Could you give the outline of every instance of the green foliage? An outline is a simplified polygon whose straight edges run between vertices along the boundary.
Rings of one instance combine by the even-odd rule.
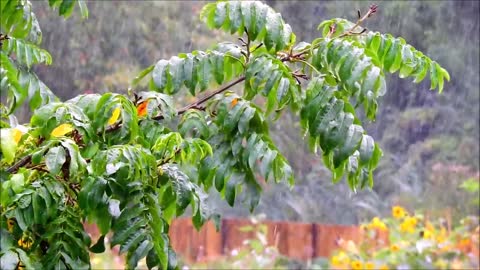
[[[477,194],[478,196],[480,189],[480,183],[479,179],[476,179],[472,177],[464,181],[459,187],[470,193],[476,196]],[[473,201],[472,199],[472,203],[478,206],[480,206],[480,200],[477,196]]]
[[[290,26],[284,22],[280,14],[276,12],[267,5],[260,2],[252,1],[239,2],[241,1],[224,2],[220,2],[207,4],[202,10],[200,17],[210,28],[222,29],[232,34],[236,33],[240,34],[245,31],[251,41],[262,41],[269,52],[274,52],[282,50],[291,46],[295,41],[295,37]]]
[[[335,97],[335,95],[338,91],[337,87],[332,87],[327,84],[323,78],[314,77],[307,88],[307,96],[305,99],[305,105],[301,112],[301,122],[304,129],[309,132],[310,138],[310,146],[315,150],[318,145],[322,149],[325,164],[333,173],[333,182],[339,181],[346,171],[347,177],[350,188],[354,190],[358,185],[361,189],[368,184],[371,188],[373,185],[373,177],[372,172],[377,165],[382,153],[379,147],[370,136],[366,135],[363,129],[359,124],[359,120],[354,115],[354,110],[349,103]]]
[[[201,91],[205,91],[213,78],[218,85],[242,73],[242,63],[239,58],[241,57],[241,51],[238,45],[231,43],[221,43],[214,49],[206,52],[198,51],[173,57],[169,60],[161,60],[156,63],[153,69],[148,68],[137,78],[140,79],[152,71],[152,78],[149,86],[153,90],[174,94],[178,92],[183,84],[187,87],[192,95],[196,95],[196,87],[199,86]]]
[[[433,87],[443,88],[443,78],[449,79],[448,73],[437,64],[399,39],[386,35],[354,33],[347,22],[340,33],[328,33],[310,43],[302,42],[294,46],[295,36],[279,14],[261,2],[218,2],[205,5],[200,16],[210,27],[245,35],[240,44],[220,43],[210,50],[179,54],[167,60],[161,60],[145,69],[135,78],[127,95],[114,93],[81,95],[61,103],[31,70],[33,64],[52,63],[49,53],[39,48],[39,34],[34,38],[32,33],[38,26],[29,1],[2,1],[1,29],[9,38],[0,52],[2,81],[1,90],[6,92],[8,102],[2,105],[1,184],[2,241],[6,240],[0,252],[2,267],[9,269],[21,264],[29,268],[54,268],[81,269],[89,267],[88,251],[103,252],[106,233],[113,232],[112,246],[118,245],[127,258],[126,268],[132,269],[145,257],[148,268],[172,269],[176,267],[176,257],[170,246],[168,235],[169,223],[191,206],[194,226],[199,229],[209,218],[219,219],[206,204],[206,191],[213,186],[230,205],[234,205],[241,190],[251,212],[258,205],[264,181],[294,183],[292,169],[271,138],[269,123],[278,119],[287,108],[300,115],[300,122],[313,150],[321,149],[325,165],[333,172],[333,183],[345,177],[352,190],[373,185],[373,173],[383,152],[365,132],[357,115],[358,104],[362,104],[369,119],[375,119],[378,98],[386,91],[384,72],[400,71],[401,78],[413,74],[417,82],[422,80],[428,66]],[[220,85],[231,82],[180,109],[176,109],[172,96],[186,87],[194,97],[210,88],[213,82]],[[48,1],[51,8],[58,8],[60,16],[69,17],[77,2],[83,17],[89,16],[83,1]],[[27,127],[17,126],[13,112],[27,100],[34,111]],[[97,224],[103,236],[94,244],[80,224],[84,220]],[[149,91],[136,91],[145,77],[149,77]],[[234,86],[242,86],[243,95],[227,91]],[[305,88],[300,80],[311,80]],[[276,119],[269,118],[275,110]]]

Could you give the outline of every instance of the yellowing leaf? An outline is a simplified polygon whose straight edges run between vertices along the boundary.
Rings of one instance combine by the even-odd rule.
[[[238,98],[234,98],[231,102],[231,106],[232,108],[235,107],[235,106],[238,102]]]
[[[20,140],[23,134],[23,132],[16,128],[14,128],[12,132],[13,132],[13,136],[15,143],[16,141],[17,145]]]
[[[65,135],[70,132],[74,130],[74,128],[69,124],[62,124],[57,127],[51,132],[51,136],[56,137],[64,136]]]
[[[108,121],[108,125],[113,125],[118,119],[120,115],[121,111],[122,110],[118,107],[116,108],[115,108],[110,119]]]
[[[145,116],[147,113],[148,100],[145,101],[141,103],[137,106],[137,113],[139,117]]]

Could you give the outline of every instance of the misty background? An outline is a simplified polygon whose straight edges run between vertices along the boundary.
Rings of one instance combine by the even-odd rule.
[[[392,205],[399,204],[409,209],[426,210],[433,215],[443,215],[446,209],[451,209],[453,216],[458,218],[479,212],[478,206],[470,202],[479,194],[469,194],[459,187],[463,181],[479,175],[479,37],[479,1],[375,1],[380,10],[364,24],[368,29],[403,37],[407,42],[436,61],[450,72],[452,80],[446,84],[443,94],[429,90],[430,82],[426,80],[418,85],[389,74],[387,78],[387,94],[379,100],[379,109],[376,122],[372,123],[365,119],[364,124],[368,132],[382,148],[384,155],[374,177],[374,189],[352,193],[344,181],[333,186],[328,170],[322,164],[321,157],[310,153],[303,139],[296,115],[286,113],[270,126],[272,136],[280,149],[290,162],[296,174],[296,186],[292,189],[283,184],[269,183],[254,214],[265,213],[268,219],[341,224],[358,223],[375,216],[388,214]],[[51,66],[36,66],[35,71],[60,99],[66,100],[83,93],[126,92],[130,81],[142,70],[161,59],[167,59],[179,53],[207,49],[222,41],[237,42],[236,37],[214,30],[210,30],[199,20],[199,13],[205,1],[92,1],[87,3],[91,15],[84,21],[74,12],[73,18],[66,20],[52,13],[46,1],[33,1],[33,7],[43,31],[42,47],[52,54],[53,62]],[[339,17],[355,21],[358,9],[364,13],[373,2],[360,1],[279,1],[265,1],[284,17],[285,22],[291,25],[299,41],[310,42],[321,35],[316,26],[324,20]],[[210,202],[224,217],[244,217],[250,215],[247,207],[238,202],[233,209],[221,200],[217,192],[211,191]],[[196,99],[182,90],[175,98],[179,105]],[[22,123],[27,121],[31,113],[25,105],[17,114]]]

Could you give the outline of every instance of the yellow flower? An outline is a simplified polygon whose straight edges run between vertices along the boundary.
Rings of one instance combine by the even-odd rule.
[[[118,119],[120,115],[121,111],[122,110],[118,107],[116,108],[115,108],[110,119],[108,121],[108,125],[112,125],[115,124],[115,123]]]
[[[405,232],[414,233],[416,224],[417,224],[417,219],[414,217],[408,217],[401,223],[400,227],[400,231],[403,232]]]
[[[332,257],[330,261],[331,265],[334,267],[341,267],[349,263],[350,260],[346,254],[342,251],[340,251],[337,255],[333,256]]]
[[[405,220],[410,226],[415,227],[417,223],[417,219],[414,217],[407,217]]]
[[[375,269],[375,264],[372,262],[366,262],[365,265],[365,269],[371,270]]]
[[[363,265],[362,262],[358,261],[352,261],[350,266],[352,266],[350,267],[354,270],[358,270],[363,269]]]
[[[405,209],[400,206],[394,206],[392,209],[392,216],[397,219],[403,218],[407,213]]]
[[[432,223],[428,221],[427,221],[425,225],[425,228],[430,231],[433,232],[435,231],[435,229]]]
[[[431,230],[427,229],[426,228],[423,232],[423,238],[426,239],[432,239],[433,235],[433,232]]]
[[[446,239],[447,233],[445,228],[443,227],[441,227],[440,232],[436,237],[436,241],[439,243],[443,243]]]
[[[70,132],[74,130],[72,126],[69,124],[62,124],[57,127],[51,132],[51,136],[56,137],[60,137],[65,135]]]
[[[386,265],[381,265],[379,268],[379,270],[389,270],[389,267]]]
[[[387,230],[387,228],[384,222],[381,221],[378,217],[374,217],[372,220],[372,222],[368,225],[370,225],[369,227],[371,228],[383,230]]]
[[[394,244],[390,246],[390,249],[392,252],[396,252],[400,250],[400,247],[398,245]]]
[[[30,239],[32,238],[25,236],[21,236],[23,237],[19,239],[17,243],[18,243],[18,245],[24,249],[30,249],[33,243],[33,239]]]

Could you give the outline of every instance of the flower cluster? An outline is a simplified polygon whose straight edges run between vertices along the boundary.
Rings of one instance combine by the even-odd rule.
[[[422,269],[428,268],[445,269],[470,269],[479,267],[479,238],[480,226],[478,226],[478,217],[468,217],[452,228],[444,219],[432,220],[419,213],[412,214],[400,206],[393,206],[392,211],[392,217],[383,219],[375,217],[368,223],[362,225],[363,237],[360,241],[343,240],[339,241],[339,249],[329,259],[328,268],[335,269]]]

